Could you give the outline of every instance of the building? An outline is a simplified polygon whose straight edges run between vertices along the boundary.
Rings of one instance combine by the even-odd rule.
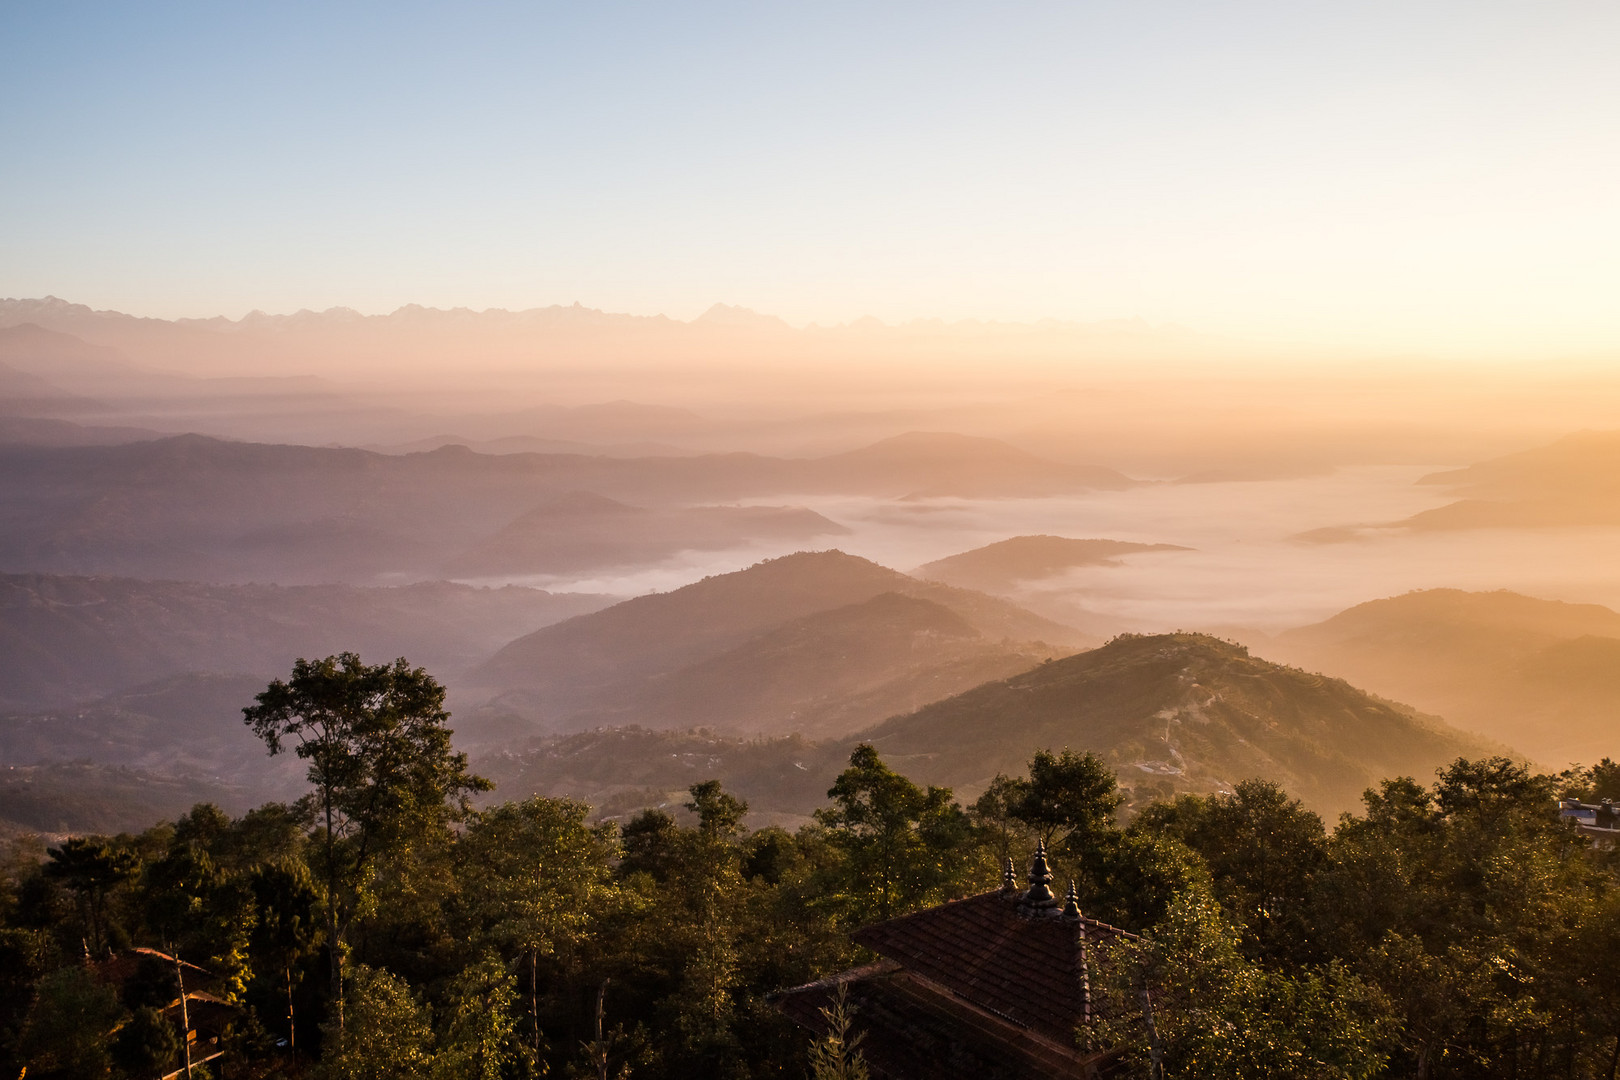
[[[153,973],[173,973],[175,993],[162,1002],[159,1010],[185,1045],[177,1056],[176,1064],[183,1062],[188,1054],[194,1067],[224,1055],[223,1036],[241,1010],[209,991],[217,988],[218,978],[205,969],[151,948],[135,948],[111,955],[99,962],[91,963],[90,969],[96,978],[124,996],[126,984],[138,979],[150,979]],[[183,1066],[167,1073],[161,1080],[170,1080],[185,1073]]]
[[[1131,934],[1081,914],[1072,885],[1066,901],[1060,901],[1050,887],[1052,879],[1043,844],[1032,859],[1027,885],[1021,889],[1009,861],[1001,888],[861,929],[852,939],[878,955],[879,961],[780,993],[774,1000],[792,1020],[820,1035],[827,1033],[827,1014],[842,993],[852,1016],[851,1030],[864,1035],[859,1049],[872,1074],[885,1080],[1040,1080],[1105,1077],[1116,1056],[1091,1035],[1102,1011],[1091,982],[1108,957],[1100,945]]]
[[[1559,803],[1560,818],[1574,822],[1578,832],[1592,840],[1595,846],[1612,848],[1620,837],[1620,812],[1611,799],[1604,799],[1594,804],[1572,799],[1562,799]]]

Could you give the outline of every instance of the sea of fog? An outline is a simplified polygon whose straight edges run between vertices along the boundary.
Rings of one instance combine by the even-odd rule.
[[[689,552],[657,564],[618,572],[502,579],[553,590],[601,592],[625,596],[664,591],[809,546],[832,547],[902,570],[1016,535],[1040,534],[1182,545],[1193,550],[1140,553],[1120,558],[1115,565],[1082,567],[1023,587],[1019,598],[1056,617],[1074,604],[1118,629],[1143,630],[1249,628],[1274,631],[1319,620],[1356,603],[1423,588],[1507,589],[1542,598],[1620,606],[1620,529],[1501,529],[1430,532],[1382,528],[1354,528],[1351,539],[1325,543],[1300,537],[1314,530],[1387,524],[1455,499],[1442,489],[1415,483],[1441,466],[1349,467],[1315,477],[1192,484],[1170,483],[1060,497],[1015,499],[795,497],[773,500],[809,506],[851,531],[815,544],[754,544],[722,551]]]

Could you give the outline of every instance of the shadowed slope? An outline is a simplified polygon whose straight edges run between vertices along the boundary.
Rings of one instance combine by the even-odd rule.
[[[1005,677],[1068,650],[987,638],[960,614],[935,601],[888,591],[869,600],[788,622],[729,651],[654,680],[620,706],[596,710],[575,719],[576,724],[634,723],[657,728],[710,728],[718,731],[770,735],[798,734],[811,738],[841,737],[891,715],[949,696],[988,680]]]

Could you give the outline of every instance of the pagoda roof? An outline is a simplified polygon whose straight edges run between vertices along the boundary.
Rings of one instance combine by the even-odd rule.
[[[1074,1046],[1077,1028],[1098,1017],[1090,984],[1105,953],[1095,947],[1122,936],[1135,937],[1118,928],[1083,916],[1065,915],[1053,908],[1030,908],[1020,892],[1003,890],[975,895],[858,930],[852,940],[987,1012],[1067,1046]]]

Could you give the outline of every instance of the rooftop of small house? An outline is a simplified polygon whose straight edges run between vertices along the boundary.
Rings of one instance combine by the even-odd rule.
[[[1066,902],[1055,897],[1043,846],[1032,861],[1027,888],[1019,885],[1009,862],[1001,889],[972,896],[860,929],[852,939],[880,956],[880,961],[782,992],[775,1001],[787,1016],[818,1034],[826,1032],[827,1014],[842,992],[856,1028],[865,1034],[860,1050],[875,1075],[892,1078],[996,1077],[1017,1080],[1026,1077],[1094,1077],[1112,1056],[1089,1040],[1088,1030],[1101,1016],[1091,982],[1108,955],[1097,946],[1130,933],[1082,915],[1072,888]]]

